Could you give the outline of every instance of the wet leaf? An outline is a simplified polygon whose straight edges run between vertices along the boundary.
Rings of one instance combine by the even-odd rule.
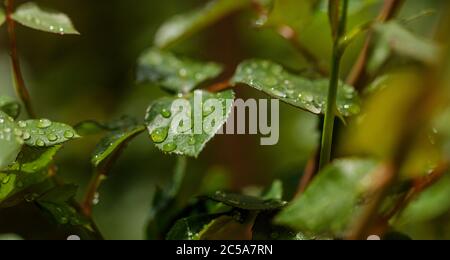
[[[19,103],[13,99],[9,97],[5,96],[0,96],[0,111],[2,111],[14,119],[18,119],[16,118],[20,115],[21,107]]]
[[[168,233],[166,237],[167,240],[198,240],[201,232],[205,227],[215,219],[223,215],[224,214],[213,214],[209,215],[204,215],[196,216],[185,218],[178,220]]]
[[[23,25],[30,28],[42,31],[64,35],[65,34],[80,34],[74,27],[69,17],[65,14],[49,10],[45,10],[41,8],[36,4],[32,2],[28,2],[18,7],[14,13],[12,17],[14,20]]]
[[[239,194],[222,192],[223,191],[219,191],[214,194],[207,197],[217,202],[220,202],[231,207],[245,210],[256,211],[263,211],[274,210],[282,208],[286,206],[287,202],[281,200],[275,199],[265,199],[257,197],[248,196]]]
[[[40,120],[35,120],[19,121],[17,124],[22,132],[23,132],[22,137],[26,145],[34,147],[47,147],[56,145],[61,144],[66,142],[80,137],[72,127],[62,123],[53,122],[47,119],[38,119]]]
[[[178,58],[172,53],[155,49],[150,49],[141,56],[139,60],[137,80],[140,82],[149,82],[154,83],[169,91],[176,93],[187,93],[206,81],[217,77],[222,71],[222,67],[216,63],[208,62],[200,62],[187,59]]]
[[[246,7],[250,5],[251,1],[249,0],[214,0],[211,1],[203,7],[185,14],[175,16],[162,25],[156,34],[155,39],[155,45],[161,48],[164,48],[170,46],[179,41],[184,39],[213,24],[229,14]]]
[[[357,215],[360,202],[364,200],[368,188],[367,183],[371,182],[372,174],[377,165],[374,161],[351,159],[353,160],[342,160],[336,161],[331,165],[324,169],[314,180],[304,194],[295,200],[276,217],[276,223],[280,225],[287,226],[295,230],[305,232],[311,232],[314,234],[332,234],[337,236],[342,235],[353,219]]]
[[[314,240],[313,236],[308,236],[300,232],[296,232],[288,228],[281,226],[273,224],[273,220],[277,212],[263,212],[258,215],[255,221],[253,228],[253,240],[259,240],[263,241],[274,240]]]
[[[0,111],[0,148],[1,146],[0,153],[0,171],[6,167],[10,164],[14,162],[21,149],[23,142],[21,138],[22,137],[22,133],[18,128],[12,118],[2,111]]]
[[[219,93],[211,93],[199,90],[182,97],[169,97],[160,99],[155,101],[149,106],[146,117],[147,126],[151,139],[159,149],[165,153],[197,157],[203,149],[207,142],[211,140],[218,131],[225,123],[232,109],[234,98],[234,92],[231,90]]]
[[[141,133],[145,131],[146,127],[141,125],[122,130],[120,130],[109,133],[106,137],[103,138],[97,146],[93,154],[91,162],[97,168],[102,162],[108,158],[126,144],[132,139]]]
[[[271,96],[279,99],[289,104],[315,114],[325,114],[328,95],[329,79],[312,80],[295,75],[287,71],[281,66],[270,61],[258,60],[248,60],[240,64],[232,80],[234,84],[240,83],[248,85]],[[337,105],[340,114],[344,116],[351,116],[360,113],[360,101],[358,95],[353,87],[341,83],[338,90]]]

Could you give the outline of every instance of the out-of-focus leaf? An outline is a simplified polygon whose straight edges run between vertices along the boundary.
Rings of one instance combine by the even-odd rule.
[[[60,145],[48,148],[38,148],[24,147],[18,157],[16,162],[0,174],[0,179],[2,180],[0,183],[0,202],[11,199],[10,198],[33,185],[41,183],[49,177],[48,171],[48,167],[51,163],[54,157],[61,147]]]
[[[166,237],[167,240],[199,240],[199,233],[210,223],[215,219],[223,215],[224,214],[212,214],[210,215],[206,215],[196,216],[185,218],[178,220],[168,233]]]
[[[145,126],[140,125],[125,130],[121,130],[113,132],[104,137],[97,146],[93,154],[91,162],[96,168],[105,160],[125,145],[132,139],[141,133],[145,131]]]
[[[0,111],[2,111],[7,114],[14,119],[18,119],[16,118],[20,115],[21,107],[19,103],[13,99],[7,96],[0,96]]]
[[[283,198],[283,183],[279,180],[275,180],[269,188],[269,189],[264,192],[262,198],[268,200],[272,199],[275,200],[282,200]]]
[[[4,21],[5,23],[6,18],[5,13],[3,9],[4,8],[0,8],[0,26],[3,25]]]
[[[435,184],[420,194],[418,198],[409,204],[402,214],[395,222],[397,226],[401,226],[407,224],[418,223],[426,221],[431,220],[442,215],[447,212],[450,208],[450,176],[447,174],[440,180]]]
[[[366,183],[371,183],[372,174],[377,165],[374,161],[352,159],[350,160],[338,160],[323,170],[314,180],[304,194],[294,201],[276,217],[276,223],[282,225],[287,226],[299,231],[306,232],[311,232],[314,234],[331,234],[338,236],[348,228],[352,221],[357,215],[360,202],[364,197],[368,187]]]
[[[267,211],[274,210],[282,208],[286,206],[287,202],[281,200],[275,199],[262,199],[262,198],[243,195],[232,193],[228,193],[219,191],[214,194],[207,197],[215,201],[220,202],[231,207],[245,210],[256,211]]]
[[[306,0],[302,1],[294,0],[273,0],[272,3],[263,3],[263,6],[270,6],[270,12],[268,16],[257,22],[258,25],[263,26],[273,27],[280,28],[278,27],[288,26],[297,32],[301,32],[301,31],[311,20],[313,16],[314,10],[316,6],[319,1],[315,0]]]
[[[153,102],[149,107],[147,111],[146,120],[151,139],[160,150],[166,153],[196,157],[200,154],[207,142],[211,140],[218,131],[225,123],[232,110],[234,94],[231,90],[219,93],[211,93],[199,90],[182,97],[170,97],[162,98]]]
[[[80,137],[72,127],[62,123],[53,122],[47,119],[38,119],[40,120],[35,120],[19,121],[18,123],[19,129],[23,132],[22,137],[26,145],[34,147],[48,147],[64,143],[66,142]]]
[[[328,97],[329,79],[311,80],[295,75],[287,71],[281,66],[270,61],[258,60],[249,60],[240,64],[232,80],[234,84],[240,83],[246,84],[271,96],[279,99],[289,104],[315,114],[324,114],[326,107]],[[341,83],[338,90],[337,105],[339,113],[345,116],[351,116],[359,113],[360,109],[360,101],[358,96],[353,87]]]
[[[41,8],[36,4],[32,2],[28,2],[18,7],[14,13],[12,17],[14,20],[23,25],[30,28],[42,31],[64,35],[65,34],[80,34],[74,27],[69,17],[65,14],[49,10],[45,10]]]
[[[170,46],[179,41],[184,39],[213,24],[228,15],[236,11],[244,8],[250,5],[251,1],[249,0],[213,0],[202,8],[180,15],[175,16],[162,25],[156,34],[155,39],[155,45],[161,48],[164,48]]]
[[[18,235],[14,234],[0,234],[0,240],[7,241],[23,240],[23,238]]]
[[[404,73],[392,74],[381,82],[381,86],[364,103],[363,111],[358,118],[350,121],[348,130],[341,139],[346,141],[342,145],[342,150],[341,154],[362,155],[368,155],[377,157],[382,159],[391,157],[396,148],[404,129],[405,123],[410,117],[410,108],[416,99],[420,89],[422,80],[416,72],[405,72]]]
[[[57,187],[49,191],[37,199],[36,203],[50,215],[58,224],[65,225],[81,226],[90,224],[89,222],[84,216],[80,215],[74,207],[70,205],[70,201],[76,196],[77,186],[73,185],[66,185],[61,187]]]
[[[439,143],[442,147],[445,155],[447,159],[450,159],[450,108],[448,108],[448,109],[440,114],[435,121],[435,129],[437,137]]]
[[[4,169],[5,167],[14,162],[22,146],[23,142],[21,138],[22,137],[22,133],[18,128],[12,118],[2,111],[0,111],[0,148],[1,146],[0,153],[0,170]]]
[[[416,35],[404,28],[400,23],[393,21],[381,24],[374,25],[375,30],[380,34],[381,48],[377,55],[379,60],[383,57],[387,58],[385,46],[389,46],[391,50],[398,54],[408,57],[430,64],[436,64],[440,60],[442,53],[442,49],[436,43]]]
[[[159,50],[152,48],[141,56],[138,63],[138,69],[137,80],[140,82],[146,82],[146,81],[154,83],[169,91],[176,93],[187,93],[206,81],[217,77],[223,70],[221,65],[210,62],[200,62],[188,59],[182,59],[169,52]]]

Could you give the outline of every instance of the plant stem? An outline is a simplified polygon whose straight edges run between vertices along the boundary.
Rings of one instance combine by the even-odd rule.
[[[323,130],[322,135],[321,151],[320,156],[319,170],[323,169],[331,160],[333,138],[334,128],[334,123],[337,110],[336,102],[339,83],[340,65],[343,51],[339,45],[340,39],[345,33],[346,30],[347,18],[348,0],[342,0],[342,5],[337,34],[334,40],[333,48],[332,61],[332,66],[330,82],[328,94],[327,105]]]
[[[15,29],[15,22],[12,18],[14,6],[14,0],[6,0],[6,15],[8,31],[10,46],[10,53],[15,83],[14,85],[17,94],[23,103],[28,114],[29,118],[36,118],[36,115],[33,109],[31,102],[30,95],[26,87],[22,72],[18,55],[17,44]]]

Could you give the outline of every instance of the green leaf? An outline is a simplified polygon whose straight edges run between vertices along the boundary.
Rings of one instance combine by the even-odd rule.
[[[324,114],[326,110],[326,106],[328,97],[329,79],[312,80],[295,75],[287,71],[281,66],[270,61],[258,60],[248,60],[240,64],[232,80],[234,84],[240,83],[246,84],[271,96],[279,99],[289,104],[315,114]],[[337,105],[339,113],[344,116],[351,116],[360,113],[360,101],[358,95],[353,87],[341,83],[338,90]]]
[[[58,224],[65,225],[70,224],[68,225],[79,226],[89,225],[89,221],[83,216],[79,214],[75,208],[69,202],[75,197],[77,190],[77,186],[73,185],[63,185],[65,186],[55,188],[49,191],[37,199],[36,203],[50,215]]]
[[[91,162],[96,168],[104,161],[109,157],[128,143],[132,139],[141,133],[145,131],[145,126],[141,126],[136,126],[125,130],[121,130],[112,132],[105,137],[100,142],[97,146],[93,154]]]
[[[199,90],[182,97],[167,97],[154,101],[149,107],[147,111],[146,120],[151,138],[157,147],[161,150],[166,153],[197,157],[203,149],[207,142],[210,141],[226,121],[232,110],[234,97],[234,92],[231,90],[219,93],[211,93]]]
[[[267,211],[274,210],[282,208],[286,206],[287,202],[281,200],[275,199],[264,199],[262,198],[243,195],[232,193],[228,193],[219,191],[214,194],[207,197],[213,201],[220,202],[231,207],[245,210],[256,211]]]
[[[38,30],[62,35],[67,34],[74,34],[78,35],[79,33],[74,27],[69,17],[65,14],[49,10],[41,9],[36,3],[30,2],[22,5],[17,8],[12,17],[16,21],[21,24],[27,27]]]
[[[22,133],[17,127],[17,126],[11,117],[6,114],[2,111],[0,111],[0,148],[1,146],[0,153],[0,170],[4,169],[8,165],[15,161],[16,158],[19,153],[23,143],[22,138],[21,140]]]
[[[14,119],[17,119],[20,114],[21,108],[20,104],[13,99],[7,96],[0,96],[0,111],[2,111]]]
[[[114,131],[121,130],[136,126],[138,122],[135,118],[128,116],[124,116],[122,117],[105,123],[103,122],[98,122],[93,120],[89,120],[83,121],[74,126],[74,128],[79,135],[83,136],[94,135],[99,134],[106,131]]]
[[[276,217],[276,223],[282,225],[304,232],[311,232],[314,234],[332,234],[338,236],[344,232],[358,212],[360,201],[363,201],[368,188],[367,183],[371,183],[372,174],[377,165],[374,161],[351,159],[353,160],[338,160],[323,170],[314,180],[304,194],[295,200]]]
[[[283,198],[283,185],[282,181],[279,180],[275,180],[272,184],[267,191],[265,191],[262,197],[264,199],[268,200],[272,199],[277,200],[282,200]]]
[[[199,233],[210,223],[215,219],[223,215],[224,214],[212,214],[210,215],[204,215],[189,217],[178,220],[168,233],[166,237],[167,240],[199,240]]]
[[[80,137],[72,127],[65,124],[53,122],[47,119],[42,119],[38,120],[34,120],[20,121],[18,123],[19,128],[23,131],[22,137],[26,145],[34,147],[47,147],[57,145]]]
[[[260,19],[256,24],[260,26],[271,27],[280,28],[278,27],[288,26],[298,33],[302,31],[305,27],[310,22],[313,17],[314,11],[319,1],[315,0],[305,0],[301,1],[295,0],[274,0],[271,6],[270,14],[266,18]],[[269,3],[263,3],[264,6],[269,6]]]
[[[277,212],[263,212],[256,217],[255,223],[252,230],[253,232],[253,240],[259,240],[263,241],[274,240],[314,240],[314,237],[306,235],[300,232],[296,232],[288,228],[281,226],[273,224],[273,219]]]
[[[436,43],[416,35],[409,31],[396,21],[391,21],[391,22],[380,24],[376,24],[374,27],[375,31],[380,35],[380,44],[379,51],[375,52],[377,60],[375,64],[381,64],[382,58],[386,59],[390,55],[386,55],[386,46],[388,46],[391,50],[400,55],[415,59],[430,64],[435,64],[440,61],[443,52],[441,47]]]
[[[175,16],[162,25],[156,34],[155,39],[155,45],[161,48],[164,48],[172,45],[194,34],[215,23],[231,13],[249,6],[251,2],[250,0],[213,0],[202,8],[180,15]]]
[[[16,162],[7,169],[0,173],[0,196],[0,203],[23,191],[33,185],[41,183],[49,177],[48,168],[57,152],[60,150],[61,146],[56,146],[48,148],[34,148],[25,146],[19,155]]]
[[[4,21],[5,23],[6,18],[4,10],[1,8],[0,9],[0,26],[3,25]]]
[[[182,59],[169,52],[159,50],[152,48],[141,56],[139,60],[137,80],[140,82],[149,82],[154,83],[169,91],[176,93],[185,93],[189,92],[205,81],[212,79],[218,76],[223,70],[221,66],[215,63],[209,62],[200,62],[187,59]]]

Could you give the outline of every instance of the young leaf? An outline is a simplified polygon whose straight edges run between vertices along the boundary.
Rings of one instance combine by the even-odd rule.
[[[375,31],[380,35],[380,48],[385,51],[379,53],[377,58],[386,57],[386,55],[380,57],[381,53],[386,53],[384,46],[389,46],[391,50],[398,54],[408,57],[430,64],[436,64],[441,59],[441,55],[443,52],[441,47],[436,43],[416,35],[409,31],[396,21],[391,21],[391,22],[380,24],[376,24],[374,27]],[[383,63],[379,61],[376,63],[380,64]]]
[[[0,153],[0,170],[4,169],[5,167],[14,162],[21,149],[23,142],[21,138],[22,137],[22,133],[18,128],[12,118],[2,111],[0,111],[0,148],[1,146]]]
[[[7,200],[16,194],[28,188],[33,185],[41,183],[49,177],[48,171],[48,167],[52,162],[54,157],[61,147],[62,146],[56,146],[48,148],[34,148],[25,146],[18,157],[17,161],[2,173],[0,173],[0,180],[2,180],[0,186],[0,202]]]
[[[359,204],[366,194],[367,190],[367,182],[371,180],[372,174],[377,165],[374,161],[366,160],[358,160],[342,160],[336,161],[331,165],[324,169],[314,180],[304,194],[294,201],[276,217],[276,224],[287,226],[299,231],[306,232],[311,232],[314,234],[319,234],[330,233],[337,236],[342,234],[357,214]]]
[[[101,163],[131,140],[133,138],[146,130],[145,126],[138,126],[132,127],[124,130],[120,130],[112,132],[105,137],[101,141],[97,146],[93,154],[91,162],[97,168]]]
[[[250,0],[213,0],[204,7],[190,12],[186,14],[175,16],[162,25],[156,34],[155,39],[155,44],[157,47],[164,48],[172,45],[175,43],[188,37],[218,21],[231,13],[249,6],[251,2]]]
[[[153,102],[148,108],[146,117],[147,127],[152,140],[159,149],[166,153],[196,157],[200,154],[207,142],[212,139],[217,132],[225,123],[232,110],[234,98],[234,92],[231,90],[219,93],[211,93],[199,90],[182,97],[169,97],[160,99]],[[206,105],[211,101],[211,103],[220,107]]]
[[[207,63],[195,61],[187,59],[181,59],[169,52],[158,50],[153,48],[144,53],[139,59],[137,80],[140,82],[149,82],[154,83],[169,91],[176,93],[188,93],[202,83],[218,76],[222,71],[222,67],[215,63],[209,62]]]
[[[286,206],[287,202],[281,200],[275,199],[264,199],[256,197],[249,196],[231,193],[221,192],[223,191],[219,191],[214,194],[207,197],[217,202],[220,202],[231,207],[245,210],[256,211],[267,211],[274,210],[282,208]]]
[[[189,217],[178,220],[168,233],[166,237],[167,240],[199,240],[199,233],[210,223],[215,219],[223,215],[224,214],[212,214],[210,215],[204,215]]]
[[[22,137],[26,145],[34,147],[47,147],[57,145],[80,137],[73,128],[65,124],[53,122],[47,119],[42,119],[38,120],[19,121],[18,125],[20,129],[23,133]]]
[[[292,74],[279,65],[269,61],[259,60],[248,60],[240,64],[232,80],[234,84],[240,83],[246,84],[271,96],[279,99],[294,106],[315,114],[324,114],[326,110],[326,106],[328,97],[329,79],[312,80]],[[344,116],[351,116],[360,113],[360,101],[357,93],[353,87],[341,83],[338,90],[337,105],[339,113]]]
[[[32,2],[28,2],[18,7],[14,13],[12,18],[19,23],[27,27],[38,30],[62,35],[67,34],[74,34],[79,35],[79,33],[74,27],[69,17],[65,14],[53,11],[45,10],[41,9],[38,5]]]
[[[59,224],[64,225],[69,224],[75,226],[89,225],[89,221],[83,216],[79,214],[75,208],[70,204],[70,200],[71,200],[76,196],[77,186],[73,185],[66,185],[61,187],[57,187],[49,191],[37,199],[36,203],[50,215]]]
[[[0,111],[2,111],[14,119],[18,119],[17,118],[20,114],[21,107],[20,104],[13,99],[7,96],[0,96]]]
[[[4,10],[1,8],[0,9],[0,26],[3,25],[4,21],[5,23],[6,18]]]

